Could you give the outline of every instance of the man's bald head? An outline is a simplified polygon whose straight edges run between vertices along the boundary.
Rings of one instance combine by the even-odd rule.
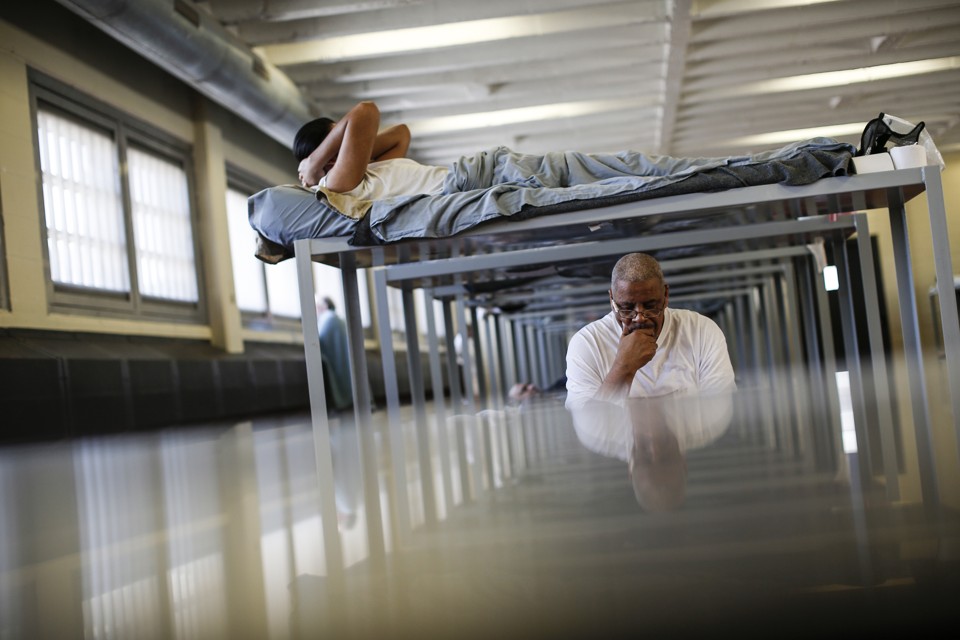
[[[613,269],[611,277],[611,290],[615,290],[617,282],[639,282],[655,278],[664,283],[663,273],[658,261],[650,255],[642,253],[631,253],[620,258]]]

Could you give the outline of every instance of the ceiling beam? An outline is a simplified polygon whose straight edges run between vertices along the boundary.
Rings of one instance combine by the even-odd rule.
[[[686,64],[686,55],[691,27],[691,0],[674,0],[671,4],[670,36],[664,74],[665,80],[663,96],[664,114],[660,122],[659,137],[656,147],[657,154],[669,154],[671,148],[677,108],[679,104],[682,86],[684,82],[684,71]]]

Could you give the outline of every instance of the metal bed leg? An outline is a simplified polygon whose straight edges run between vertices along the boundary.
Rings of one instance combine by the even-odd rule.
[[[777,364],[777,378],[783,399],[781,413],[783,423],[785,450],[795,457],[799,457],[801,452],[799,442],[798,399],[791,375],[793,363],[791,351],[790,319],[786,316],[784,299],[785,292],[782,285],[783,273],[769,275],[765,288],[770,305],[771,315],[774,321],[768,331],[779,331],[778,338],[775,342],[774,351]]]
[[[831,432],[832,444],[831,453],[834,465],[840,465],[841,457],[845,455],[842,440],[842,426],[840,414],[840,403],[837,385],[837,374],[836,349],[830,313],[829,297],[822,283],[815,280],[816,284],[813,288],[816,295],[817,303],[816,307],[823,355],[825,376],[825,387],[829,404],[832,428]]]
[[[467,330],[468,325],[464,298],[462,294],[456,294],[455,299],[456,317],[461,346],[461,355],[463,362],[462,374],[465,399],[471,415],[477,412],[477,401],[474,384],[475,380],[475,373],[473,360],[474,354],[471,353],[471,340]]]
[[[497,322],[497,315],[489,313],[484,315],[484,332],[488,354],[487,358],[490,381],[490,395],[494,408],[503,409],[503,401],[506,394],[503,388],[502,351],[499,339],[499,326]]]
[[[472,318],[474,329],[474,342],[476,346],[475,350],[477,354],[476,363],[481,389],[482,407],[496,410],[498,406],[495,394],[489,393],[491,386],[495,386],[491,380],[488,386],[483,362],[489,364],[489,370],[492,375],[496,367],[489,356],[492,352],[488,322],[480,322],[476,307],[472,307]],[[496,450],[496,421],[490,413],[485,413],[484,418],[479,423],[481,434],[486,473],[488,478],[488,485],[491,490],[496,488],[495,456]],[[483,348],[485,342],[487,349]]]
[[[513,377],[512,368],[507,362],[514,362],[510,342],[511,331],[503,314],[498,312],[495,316],[495,336],[497,347],[501,385],[500,393],[506,398],[513,385]],[[508,459],[509,475],[514,478],[518,473],[517,464],[517,454],[515,440],[515,421],[508,415],[505,425],[505,436],[507,448],[506,455]]]
[[[721,330],[726,337],[729,354],[736,379],[740,379],[742,361],[739,357],[741,336],[738,334],[738,330],[732,309],[733,305],[732,300],[728,300],[724,306],[719,319]],[[738,393],[734,398],[734,412],[736,428],[742,435],[742,427],[741,420],[744,416],[742,399]]]
[[[835,386],[835,377],[827,378],[834,373],[826,370],[826,356],[821,356],[820,345],[826,351],[828,346],[818,330],[817,309],[817,299],[814,293],[815,281],[811,275],[814,263],[812,259],[806,258],[806,265],[800,266],[798,276],[798,293],[802,318],[804,340],[806,347],[806,361],[810,376],[810,396],[814,411],[808,414],[810,432],[813,436],[813,452],[818,468],[825,468],[833,465],[833,438],[840,421],[836,420],[835,408],[828,394],[828,384]],[[833,348],[831,335],[829,349]]]
[[[425,397],[415,304],[412,289],[404,282],[402,290],[402,295],[407,351],[407,364],[411,396],[414,412],[414,418],[424,514],[426,524],[431,525],[437,523],[435,491],[433,483],[432,460],[429,444],[430,440],[425,405]]]
[[[928,407],[922,349],[920,340],[916,302],[905,210],[900,192],[896,189],[888,189],[889,215],[894,252],[897,284],[899,293],[899,305],[913,416],[922,496],[924,504],[928,507],[938,506],[940,501],[932,444],[932,430]],[[941,304],[941,308],[949,305]]]
[[[472,364],[472,369],[475,373],[475,379],[477,383],[477,392],[478,396],[475,400],[475,406],[477,410],[484,409],[489,407],[489,399],[487,391],[486,370],[486,366],[483,347],[481,339],[481,329],[478,314],[478,310],[476,306],[470,306],[470,322],[473,329],[473,336],[471,340],[474,348],[474,361]]]
[[[498,311],[490,316],[493,322],[493,337],[496,347],[494,353],[496,357],[499,386],[497,392],[501,397],[506,398],[512,385],[510,381],[511,375],[508,363],[509,356],[508,332],[505,328],[506,321],[503,314]]]
[[[776,449],[778,441],[775,425],[775,419],[771,397],[775,391],[775,387],[772,383],[772,372],[768,367],[765,371],[761,366],[763,350],[761,344],[762,336],[758,319],[760,315],[759,295],[755,286],[752,295],[748,296],[748,315],[750,319],[754,358],[754,364],[758,382],[758,391],[760,379],[764,379],[768,386],[767,393],[761,393],[758,399],[760,404],[761,419],[766,438],[766,446],[771,449]]]
[[[392,467],[393,487],[391,505],[393,540],[394,548],[399,548],[404,545],[411,530],[410,510],[406,469],[405,441],[399,401],[399,392],[396,371],[396,364],[389,313],[389,302],[387,292],[386,270],[380,266],[373,271],[374,283],[379,330],[382,368],[387,407],[388,428],[389,436],[386,440]]]
[[[519,382],[531,382],[527,360],[526,329],[524,320],[518,319],[513,321],[513,329],[515,345],[515,360],[518,368]],[[532,419],[528,412],[521,416],[520,427],[520,440],[523,451],[524,468],[529,469],[532,463],[533,455],[534,436]]]
[[[504,393],[507,393],[512,386],[518,382],[517,367],[517,359],[514,341],[513,321],[508,318],[504,313],[498,316],[499,335],[502,336],[502,343],[505,348],[503,357],[504,379]]]
[[[764,321],[764,339],[767,355],[767,360],[775,410],[775,420],[777,427],[777,447],[779,451],[792,455],[796,453],[792,429],[792,397],[785,380],[787,363],[784,356],[785,330],[776,299],[774,279],[768,275],[761,287],[761,305]]]
[[[445,332],[444,336],[446,349],[448,375],[453,413],[457,413],[459,406],[463,404],[462,383],[459,368],[456,359],[455,338],[456,334],[452,311],[451,300],[441,300],[442,309]]]
[[[857,462],[860,473],[860,478],[864,487],[868,486],[871,480],[872,470],[868,429],[867,425],[868,419],[863,372],[860,356],[858,335],[849,265],[849,258],[845,241],[841,240],[835,243],[835,252],[838,264],[840,313],[845,351],[846,363],[850,384],[851,397],[854,415],[857,446]]]
[[[513,318],[505,319],[505,333],[507,337],[508,356],[509,364],[508,370],[509,374],[508,381],[511,386],[525,379],[520,372],[522,348],[520,342],[519,321]],[[514,463],[517,473],[527,468],[527,450],[525,438],[526,430],[526,413],[521,413],[516,420],[512,423],[514,427],[512,437],[515,449]]]
[[[736,302],[737,298],[733,297],[726,303],[724,315],[726,324],[724,331],[726,336],[732,364],[734,368],[735,378],[739,387],[743,387],[745,361],[743,353],[744,330],[737,312]],[[749,423],[749,405],[745,401],[745,396],[739,393],[734,396],[736,429],[741,437],[745,435],[745,423]]]
[[[470,348],[474,341],[468,334],[467,329],[468,325],[466,303],[462,294],[457,294],[455,299],[458,325],[461,339],[461,355],[463,359],[463,378],[467,401],[466,406],[471,417],[477,417],[479,399],[474,384],[477,380],[477,373],[474,360],[480,357],[476,347]],[[457,434],[465,439],[469,437],[473,444],[474,458],[474,464],[470,464],[465,454],[463,459],[470,480],[467,490],[471,498],[475,498],[482,492],[483,486],[481,466],[482,462],[483,448],[476,443],[475,419],[465,424],[471,424],[469,433]],[[479,327],[470,325],[475,336],[479,334]]]
[[[727,338],[727,347],[730,352],[730,362],[733,366],[733,371],[739,371],[743,364],[743,360],[740,348],[740,337],[737,333],[737,323],[733,313],[733,302],[728,302],[723,306],[723,311],[720,315],[720,329]]]
[[[528,364],[532,376],[536,377],[534,363],[537,363],[536,346],[537,344],[535,326],[529,320],[525,326],[526,340],[526,348]],[[532,433],[534,446],[532,450],[538,460],[542,459],[544,452],[544,446],[542,428],[542,415],[538,412],[534,412],[532,423],[533,429]],[[530,380],[535,383],[535,378]]]
[[[540,367],[539,373],[540,381],[539,388],[546,388],[549,384],[549,349],[545,332],[542,327],[537,327],[535,330],[537,337],[537,341]]]
[[[565,334],[560,334],[554,333],[554,338],[555,368],[548,382],[548,388],[552,387],[555,382],[562,378],[565,373],[565,360],[567,341],[568,340]]]
[[[501,411],[505,410],[505,402],[507,394],[505,383],[505,370],[503,360],[503,352],[502,337],[499,313],[486,314],[486,335],[490,353],[490,365],[492,396],[495,408]],[[497,421],[497,427],[495,441],[501,462],[500,469],[501,476],[505,479],[512,475],[512,444],[509,437],[509,426],[505,419]]]
[[[950,397],[958,455],[960,455],[960,322],[955,301],[956,293],[940,170],[938,166],[929,166],[922,170],[927,193],[928,213],[932,236],[938,295],[940,302],[940,312],[941,328],[948,378],[947,387]]]
[[[537,319],[538,349],[540,368],[540,382],[537,386],[541,388],[546,388],[552,378],[554,369],[554,355],[553,346],[549,332],[545,324],[542,319]]]
[[[464,398],[461,392],[461,385],[467,383],[461,381],[461,376],[456,358],[454,325],[451,300],[443,300],[443,309],[447,353],[448,371],[450,375],[450,382],[452,402],[452,414],[457,415],[462,413]],[[465,435],[459,421],[455,421],[455,427],[454,438],[458,463],[458,473],[460,485],[461,502],[466,503],[471,500],[471,493],[469,471],[465,445]]]
[[[531,377],[528,370],[526,356],[526,341],[525,326],[523,320],[513,320],[514,341],[516,346],[514,353],[519,377],[518,382],[531,382]]]
[[[385,567],[386,553],[380,498],[377,446],[371,414],[371,402],[369,381],[359,300],[358,278],[354,254],[342,254],[340,267],[348,333],[348,349],[354,404],[353,409],[360,449],[365,514],[368,531],[368,543],[371,566],[379,568]]]
[[[435,306],[432,291],[429,286],[423,290],[425,295],[427,334],[427,338],[429,346],[429,360],[434,407],[434,417],[436,426],[441,476],[441,484],[443,491],[444,512],[448,515],[453,507],[452,480],[449,455],[449,448],[447,424],[446,399],[444,391],[444,382],[439,351],[439,341],[436,329]]]
[[[788,320],[788,335],[791,366],[790,371],[794,392],[798,443],[799,450],[810,467],[815,466],[815,453],[813,448],[811,412],[809,410],[812,395],[809,382],[808,372],[802,357],[802,349],[800,341],[802,321],[800,317],[799,298],[796,283],[796,275],[792,262],[785,262],[783,279],[785,311],[784,315]]]
[[[871,352],[871,372],[878,414],[881,450],[885,477],[887,498],[894,502],[900,499],[899,478],[899,467],[897,459],[897,448],[890,397],[891,389],[887,373],[887,357],[884,351],[879,313],[879,301],[874,270],[874,261],[869,230],[866,214],[856,214],[857,243],[863,287],[864,305],[867,321],[868,335]]]
[[[331,445],[326,403],[315,299],[315,289],[309,240],[295,242],[295,259],[297,270],[308,385],[309,393],[314,450],[317,468],[322,530],[324,535],[324,547],[328,577],[335,583],[342,582],[344,569],[342,547],[338,527]]]
[[[750,295],[742,295],[735,298],[735,303],[742,333],[741,342],[744,354],[743,361],[747,373],[745,376],[752,391],[746,399],[746,405],[748,409],[748,423],[751,430],[749,434],[751,441],[755,443],[762,441],[761,425],[762,418],[760,385],[760,372],[755,330],[755,321],[750,312]]]

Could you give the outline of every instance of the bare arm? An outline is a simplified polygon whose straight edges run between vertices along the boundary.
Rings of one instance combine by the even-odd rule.
[[[623,327],[618,350],[613,365],[604,378],[598,393],[599,399],[611,399],[623,396],[628,393],[634,377],[637,371],[653,359],[657,348],[656,338],[645,332],[631,329],[631,324]]]
[[[372,102],[361,102],[354,107],[339,121],[333,126],[325,139],[299,166],[300,181],[306,186],[318,185],[320,179],[326,176],[325,187],[332,191],[342,193],[350,191],[360,184],[369,163],[373,161],[404,157],[409,146],[410,134],[406,125],[395,125],[378,133],[380,118],[379,108]]]
[[[411,136],[409,129],[405,124],[399,124],[387,128],[378,133],[374,142],[371,159],[371,161],[378,161],[405,157],[410,144]]]
[[[301,181],[308,186],[316,185],[326,174],[326,188],[336,192],[347,192],[359,185],[370,159],[379,124],[379,110],[373,102],[361,102],[354,107],[339,121],[332,127],[329,133],[323,141],[300,166]]]

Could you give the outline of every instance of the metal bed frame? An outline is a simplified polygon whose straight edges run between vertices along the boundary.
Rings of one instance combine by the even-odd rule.
[[[483,327],[478,323],[477,306],[509,306],[514,274],[560,264],[579,264],[636,251],[688,251],[675,258],[659,259],[672,286],[671,305],[721,296],[728,301],[720,317],[736,368],[790,400],[776,405],[761,400],[746,408],[764,419],[771,439],[789,451],[812,451],[811,460],[824,459],[840,440],[836,390],[828,376],[835,372],[832,331],[823,287],[815,286],[816,266],[807,245],[822,239],[833,246],[840,277],[840,317],[853,398],[862,475],[870,474],[865,418],[872,409],[877,417],[887,497],[900,499],[896,445],[889,396],[868,390],[889,388],[871,244],[864,210],[887,208],[891,227],[902,332],[924,505],[940,504],[904,203],[925,191],[940,300],[953,300],[953,274],[939,166],[928,167],[824,179],[806,186],[763,185],[713,193],[687,194],[587,210],[487,224],[452,238],[411,241],[376,247],[351,246],[343,239],[298,240],[295,249],[328,575],[334,579],[344,571],[334,502],[332,465],[311,264],[314,260],[340,268],[346,308],[356,423],[358,427],[371,563],[382,565],[386,557],[368,379],[358,295],[358,268],[372,272],[388,416],[393,495],[388,524],[394,544],[403,544],[411,528],[396,356],[388,314],[388,286],[401,289],[406,327],[417,327],[413,291],[421,288],[427,303],[427,357],[437,421],[443,425],[448,405],[443,392],[449,381],[451,407],[501,408],[506,388],[523,379],[545,385],[562,371],[566,337],[579,314],[607,307],[604,280],[575,284],[547,280],[540,291],[520,294],[528,306],[522,311],[489,314]],[[436,522],[437,511],[419,338],[415,329],[406,332],[407,370],[415,423],[425,521]],[[956,305],[942,304],[939,308],[954,430],[960,443],[960,327]],[[462,399],[453,346],[454,321],[466,346],[466,316],[471,315],[476,363],[464,347],[464,368],[475,380]],[[871,367],[861,365],[854,312],[858,302],[866,312]],[[518,468],[536,445],[507,437],[505,463]],[[813,430],[802,428],[809,404],[829,408],[829,421]],[[444,308],[447,382],[432,307],[434,299]],[[776,374],[777,369],[803,360],[810,365],[811,382]],[[727,288],[684,293],[679,285],[728,278]],[[850,291],[850,265],[856,260],[861,266],[863,292]],[[442,459],[443,496],[450,502],[451,468]],[[469,470],[460,465],[460,489],[468,500]],[[567,322],[543,322],[559,308],[567,314]],[[857,232],[856,255],[848,255],[846,239]],[[499,290],[479,294],[476,284],[499,285]],[[493,479],[489,454],[486,472]],[[487,429],[484,445],[492,447]]]

